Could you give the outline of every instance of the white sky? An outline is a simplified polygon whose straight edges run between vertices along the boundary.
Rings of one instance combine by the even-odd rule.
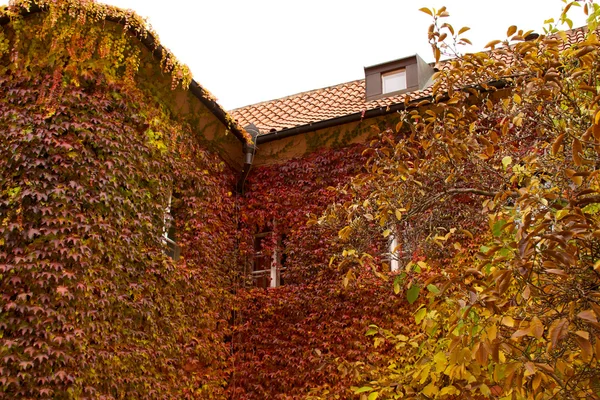
[[[314,89],[363,78],[364,67],[418,53],[427,61],[432,61],[431,50],[427,41],[427,30],[432,18],[417,10],[422,7],[447,7],[451,15],[447,20],[456,30],[465,25],[472,28],[466,35],[475,45],[466,51],[480,51],[490,39],[505,39],[507,27],[515,24],[521,29],[541,32],[544,20],[559,15],[563,2],[559,0],[364,0],[167,0],[104,0],[104,2],[124,8],[131,8],[148,20],[160,37],[161,43],[191,68],[194,79],[214,94],[225,109],[230,109]],[[574,9],[571,15],[576,27],[583,25],[585,20],[580,8]],[[0,4],[6,4],[8,0],[0,0]]]

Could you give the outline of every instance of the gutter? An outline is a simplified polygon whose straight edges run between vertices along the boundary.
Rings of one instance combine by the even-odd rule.
[[[308,124],[292,128],[283,129],[279,131],[258,136],[256,140],[256,144],[262,144],[309,132],[315,131],[362,120],[389,114],[409,108],[403,103],[398,103],[388,106],[384,106],[374,109],[342,116],[331,119]],[[420,102],[433,99],[432,95],[418,100]]]
[[[383,106],[365,111],[346,115],[340,117],[299,126],[292,128],[283,129],[276,132],[259,135],[256,139],[256,144],[258,145],[302,134],[362,120],[382,116],[409,109],[419,107],[424,102],[430,102],[427,104],[433,104],[434,96],[426,96],[414,100],[407,104],[403,103],[398,103],[387,106]],[[506,80],[496,80],[485,85],[496,89],[501,89],[509,85]],[[489,92],[491,89],[486,89],[480,85],[474,85],[463,88],[462,90],[473,89],[484,92]],[[436,102],[443,102],[449,100],[449,96],[446,95]]]
[[[192,78],[189,88],[190,92],[239,140],[243,144],[247,143],[247,136],[244,131],[235,121],[215,100],[211,94]],[[138,39],[150,52],[154,58],[160,62],[164,53],[168,52],[148,31],[144,36],[130,28],[127,32]],[[20,10],[20,14],[25,17],[41,12],[46,11],[41,7],[34,3],[27,10],[21,6]],[[120,24],[125,26],[128,20],[123,17],[115,17],[106,15],[105,20],[107,21]],[[0,26],[7,25],[11,21],[10,17],[5,15],[0,17]]]

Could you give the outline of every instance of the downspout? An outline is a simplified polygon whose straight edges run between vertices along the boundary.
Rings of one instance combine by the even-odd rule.
[[[251,124],[245,127],[245,129],[252,138],[252,142],[246,142],[243,144],[244,160],[244,164],[242,168],[241,174],[236,186],[236,192],[242,195],[244,194],[244,185],[250,171],[256,151],[256,142],[259,132],[258,128],[254,124]]]

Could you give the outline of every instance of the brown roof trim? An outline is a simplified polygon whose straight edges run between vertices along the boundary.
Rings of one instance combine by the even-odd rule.
[[[226,128],[230,130],[237,139],[242,143],[247,143],[247,138],[245,132],[235,121],[216,101],[213,96],[196,81],[192,79],[189,88],[191,92],[203,105],[209,109]],[[155,38],[152,34],[148,33],[144,36],[132,29],[127,32],[134,36],[150,51],[154,58],[159,61],[162,59],[163,53],[167,51]],[[20,12],[23,17],[44,11],[39,5],[34,3],[28,9],[21,7]],[[121,24],[125,26],[127,21],[122,17],[105,16],[107,21]],[[10,17],[6,16],[0,16],[0,26],[10,23]]]
[[[255,139],[258,145],[282,139],[293,136],[354,122],[372,118],[391,114],[403,110],[419,107],[424,102],[430,105],[433,101],[433,95],[415,99],[407,104],[403,102],[368,110],[314,123],[303,125],[297,127],[284,129],[274,132],[260,135]],[[463,90],[471,88],[484,92],[490,91],[489,88],[500,89],[507,86],[508,82],[504,80],[500,80],[487,83],[484,88],[483,85],[474,85],[463,88]],[[436,102],[446,102],[449,98],[446,94],[443,98],[438,98]]]

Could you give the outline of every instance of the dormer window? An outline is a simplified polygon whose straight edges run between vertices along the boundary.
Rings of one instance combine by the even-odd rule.
[[[382,84],[382,94],[385,94],[406,89],[407,87],[406,74],[406,70],[403,68],[381,74]]]
[[[368,67],[365,67],[365,79],[366,101],[377,100],[389,96],[393,96],[405,93],[424,89],[430,85],[430,79],[434,72],[432,67],[424,61],[417,55],[404,58]]]

